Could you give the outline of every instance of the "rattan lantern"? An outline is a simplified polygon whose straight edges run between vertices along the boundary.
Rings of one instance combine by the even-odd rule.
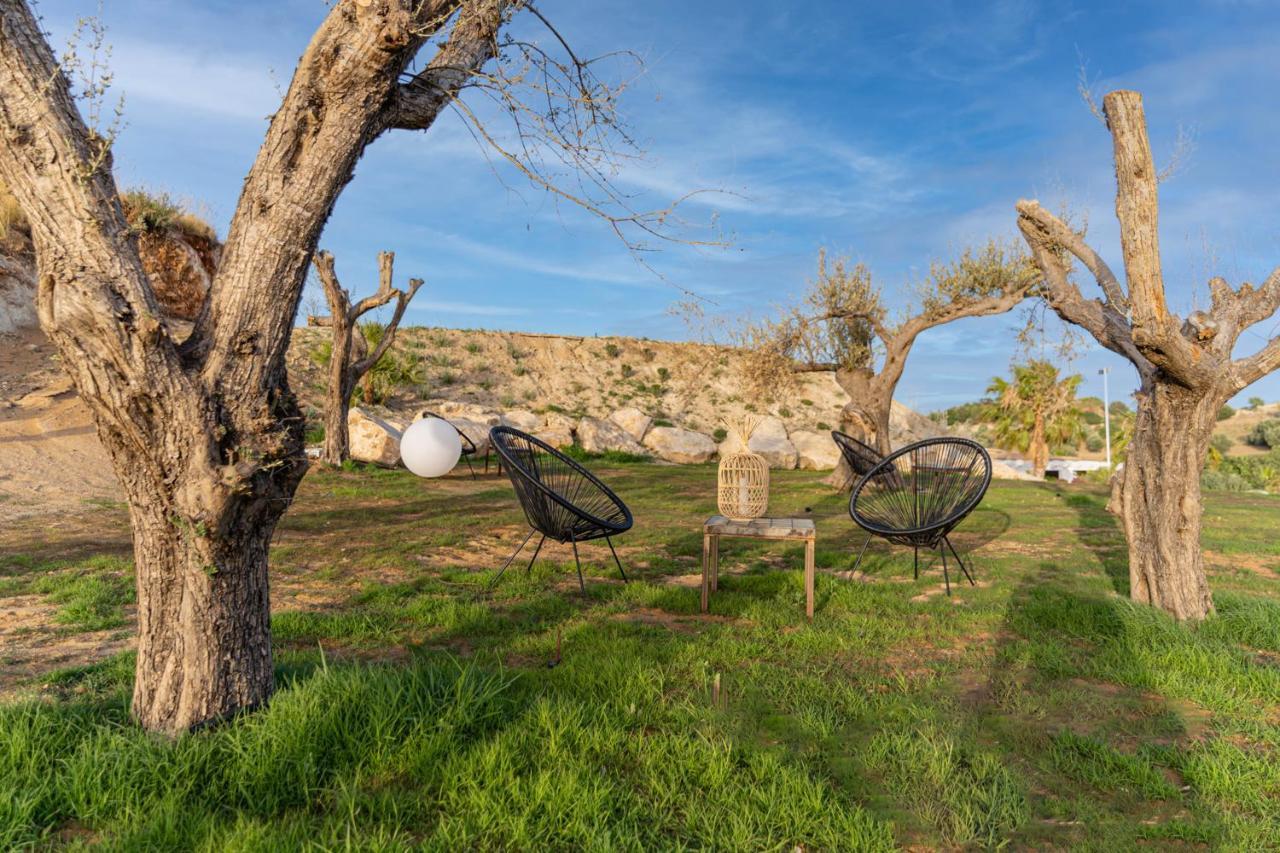
[[[731,432],[736,435],[741,445],[741,450],[721,457],[718,469],[718,507],[721,514],[732,520],[747,520],[763,516],[767,510],[769,486],[769,466],[764,458],[748,449],[748,442],[759,421],[752,417],[746,417],[741,420],[727,425]]]

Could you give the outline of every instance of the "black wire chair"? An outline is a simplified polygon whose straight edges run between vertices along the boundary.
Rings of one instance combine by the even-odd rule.
[[[846,462],[854,472],[856,478],[854,482],[865,476],[885,458],[874,448],[840,431],[832,431],[831,436]]]
[[[422,412],[423,418],[433,417],[444,421],[454,428],[460,438],[462,448],[461,453],[461,457],[466,463],[473,479],[478,479],[470,458],[478,453],[478,449],[474,442],[461,430],[441,415],[428,411]]]
[[[610,537],[629,531],[634,522],[630,510],[610,489],[581,465],[541,440],[512,427],[498,426],[490,430],[490,442],[501,462],[505,464],[520,504],[532,529],[526,538],[506,562],[490,584],[491,589],[536,532],[542,535],[526,570],[530,571],[546,538],[572,544],[581,591],[586,592],[577,545],[581,542],[604,538],[609,546],[624,582],[628,579]]]
[[[942,558],[947,594],[951,592],[946,550],[950,550],[971,585],[976,585],[971,573],[947,537],[981,501],[990,483],[992,468],[990,457],[982,446],[968,439],[947,437],[923,440],[904,447],[886,457],[866,474],[855,487],[850,499],[849,512],[855,523],[872,535],[913,548],[915,559],[915,578],[919,578],[919,550],[937,548]],[[860,564],[871,537],[858,556],[855,571]]]

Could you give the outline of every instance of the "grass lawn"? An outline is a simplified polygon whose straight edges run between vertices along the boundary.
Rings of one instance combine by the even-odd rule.
[[[570,549],[548,544],[529,576],[518,560],[490,596],[478,593],[526,531],[505,479],[419,481],[403,471],[320,472],[309,475],[274,544],[272,583],[279,691],[268,709],[169,744],[130,727],[132,587],[127,521],[121,506],[87,506],[82,518],[30,519],[0,532],[0,613],[16,614],[0,655],[0,848],[43,846],[216,850],[319,849],[882,849],[920,847],[1280,850],[1280,499],[1211,494],[1203,534],[1219,614],[1191,629],[1128,602],[1125,546],[1099,488],[999,482],[955,538],[962,555],[971,551],[979,584],[944,596],[937,565],[912,582],[910,552],[874,543],[860,574],[849,573],[861,540],[837,496],[809,472],[774,472],[773,513],[813,515],[818,525],[817,616],[804,620],[800,546],[724,539],[721,585],[707,617],[697,611],[702,519],[713,512],[714,468],[595,463],[636,514],[636,529],[618,542],[633,582],[619,583],[606,546],[587,546],[588,595],[579,595]]]

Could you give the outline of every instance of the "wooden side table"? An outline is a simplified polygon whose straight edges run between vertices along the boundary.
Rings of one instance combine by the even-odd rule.
[[[718,589],[719,541],[721,536],[745,537],[772,540],[802,540],[805,544],[804,580],[806,597],[806,616],[811,620],[814,613],[814,590],[816,527],[811,518],[760,518],[736,522],[718,514],[709,518],[704,524],[703,553],[701,596],[701,612],[708,612],[710,592]]]

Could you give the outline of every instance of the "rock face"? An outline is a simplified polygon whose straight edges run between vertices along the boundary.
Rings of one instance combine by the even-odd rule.
[[[535,433],[542,425],[542,419],[535,413],[525,410],[513,410],[502,413],[501,418],[502,425],[510,426],[527,433]]]
[[[546,415],[542,425],[532,432],[535,436],[553,447],[560,448],[567,447],[575,443],[574,431],[576,423],[573,419],[565,415],[553,412]]]
[[[795,430],[789,436],[798,453],[798,467],[803,470],[833,470],[840,462],[840,452],[829,434],[800,430]]]
[[[34,328],[38,323],[35,307],[35,277],[34,256],[22,255],[0,256],[0,334],[8,334],[24,328]]]
[[[796,446],[789,438],[785,424],[777,417],[766,417],[759,422],[748,443],[747,449],[763,457],[768,463],[770,467],[789,470],[796,467],[799,456]],[[719,451],[722,456],[742,451],[742,446],[736,435],[731,433],[720,446]]]
[[[660,458],[666,461],[684,464],[700,464],[709,461],[716,455],[717,449],[715,442],[706,435],[676,427],[653,427],[647,433],[644,440],[644,445]]]
[[[652,418],[636,408],[628,407],[614,411],[609,417],[611,421],[619,426],[629,434],[636,442],[642,442],[652,423]]]
[[[612,420],[584,417],[577,423],[577,435],[579,444],[589,452],[598,453],[613,451],[647,456],[646,448],[636,441],[629,432]]]
[[[436,410],[435,414],[439,415],[446,420],[471,441],[476,447],[476,456],[482,458],[489,449],[489,424],[458,416],[448,415]],[[422,410],[414,417],[415,422],[429,416],[433,410]],[[494,415],[495,423],[498,417]]]
[[[185,320],[194,320],[198,315],[209,290],[222,247],[217,242],[200,235],[182,232],[177,229],[166,229],[159,232],[141,234],[139,238],[139,254],[144,268],[152,282],[153,290],[162,308],[170,316]]]
[[[429,402],[423,412],[431,411],[452,422],[456,418],[464,419],[490,427],[498,425],[501,421],[501,416],[496,412],[476,404],[443,400],[434,400]],[[420,412],[418,419],[423,416]]]
[[[352,407],[348,413],[348,425],[351,457],[358,461],[380,465],[386,467],[396,467],[399,463],[399,447],[403,426],[392,421],[379,418],[358,407]]]

